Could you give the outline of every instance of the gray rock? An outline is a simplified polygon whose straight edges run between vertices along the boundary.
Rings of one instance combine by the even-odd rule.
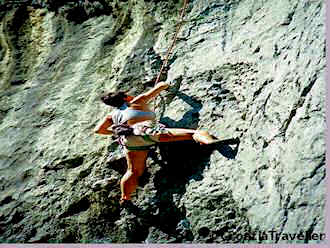
[[[146,170],[133,197],[133,205],[125,210],[119,207],[120,190],[119,182],[126,169],[125,156],[111,138],[94,135],[93,129],[110,110],[98,100],[103,91],[126,90],[137,95],[153,86],[173,37],[182,1],[101,1],[1,1],[0,9],[0,242],[137,243],[320,243],[320,239],[286,239],[286,234],[315,233],[320,235],[324,232],[325,180],[325,1],[274,0],[232,1],[207,0],[190,1],[184,23],[162,79],[170,83],[172,88],[156,100],[157,118],[168,126],[205,129],[224,142],[211,146],[200,146],[192,142],[182,142],[162,145],[150,153]],[[280,235],[278,239],[271,239],[271,232]]]

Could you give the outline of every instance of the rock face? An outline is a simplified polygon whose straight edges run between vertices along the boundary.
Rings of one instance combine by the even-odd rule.
[[[225,141],[238,137],[241,144],[235,145],[225,142],[212,146],[200,146],[191,142],[181,142],[163,145],[151,152],[131,208],[120,209],[118,202],[120,196],[119,181],[126,169],[126,162],[115,142],[108,137],[95,135],[92,130],[110,110],[98,100],[103,91],[128,90],[133,94],[141,93],[153,85],[168,48],[172,41],[182,1],[105,0],[93,1],[0,1],[0,48],[0,242],[66,242],[117,243],[121,242],[152,243],[231,243],[235,242],[256,243],[315,243],[321,240],[311,240],[307,237],[286,240],[287,234],[324,233],[325,178],[325,3],[321,0],[201,0],[189,1],[186,17],[163,79],[173,84],[172,91],[157,99],[157,115],[161,122],[171,127],[202,128]],[[281,237],[275,240],[275,232]]]

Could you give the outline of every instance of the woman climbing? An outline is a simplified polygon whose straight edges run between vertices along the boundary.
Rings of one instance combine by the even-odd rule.
[[[121,198],[120,203],[130,200],[131,193],[134,192],[138,184],[138,180],[144,171],[147,155],[150,148],[159,142],[168,142],[194,140],[202,144],[211,144],[220,140],[214,139],[207,131],[189,129],[175,128],[167,128],[161,124],[155,122],[155,113],[150,110],[148,103],[162,91],[168,88],[169,84],[162,82],[156,85],[155,87],[148,91],[135,97],[130,96],[123,92],[112,93],[102,96],[101,99],[105,104],[116,108],[116,110],[106,117],[95,129],[95,133],[107,135],[115,135],[119,136],[119,143],[125,147],[126,153],[126,157],[128,166],[127,171],[121,180]]]

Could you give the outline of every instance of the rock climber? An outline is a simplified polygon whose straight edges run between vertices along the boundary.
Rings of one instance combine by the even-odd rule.
[[[120,204],[131,200],[131,195],[137,188],[139,177],[143,174],[146,164],[148,152],[153,146],[159,142],[168,142],[194,140],[202,144],[210,144],[219,141],[211,136],[207,131],[199,130],[176,128],[168,128],[154,120],[156,116],[154,112],[150,110],[148,103],[162,91],[168,88],[169,84],[164,82],[160,82],[154,87],[148,91],[135,97],[130,96],[124,92],[109,93],[101,97],[102,102],[108,105],[116,108],[110,115],[106,116],[98,126],[94,130],[96,134],[111,135],[115,135],[119,136],[119,143],[124,146],[126,152],[126,156],[128,168],[120,183],[121,189],[121,195]]]

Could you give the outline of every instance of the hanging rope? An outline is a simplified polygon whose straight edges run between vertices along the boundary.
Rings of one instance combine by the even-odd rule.
[[[184,5],[181,12],[180,17],[180,22],[178,23],[176,32],[172,43],[167,52],[164,63],[163,63],[159,73],[155,82],[155,85],[159,82],[160,78],[161,75],[163,70],[167,65],[169,57],[170,54],[175,45],[177,38],[179,32],[182,26],[183,22],[183,20],[185,13],[188,1],[189,0],[184,0]]]
[[[166,56],[159,73],[156,79],[155,84],[159,83],[160,78],[163,71],[166,67],[169,59],[169,57],[175,45],[178,35],[179,32],[181,28],[184,21],[183,21],[188,3],[188,0],[184,0],[184,2],[183,6],[181,10],[179,22],[178,21],[177,27],[172,43],[167,52]],[[154,106],[154,112],[155,110],[155,104]]]

